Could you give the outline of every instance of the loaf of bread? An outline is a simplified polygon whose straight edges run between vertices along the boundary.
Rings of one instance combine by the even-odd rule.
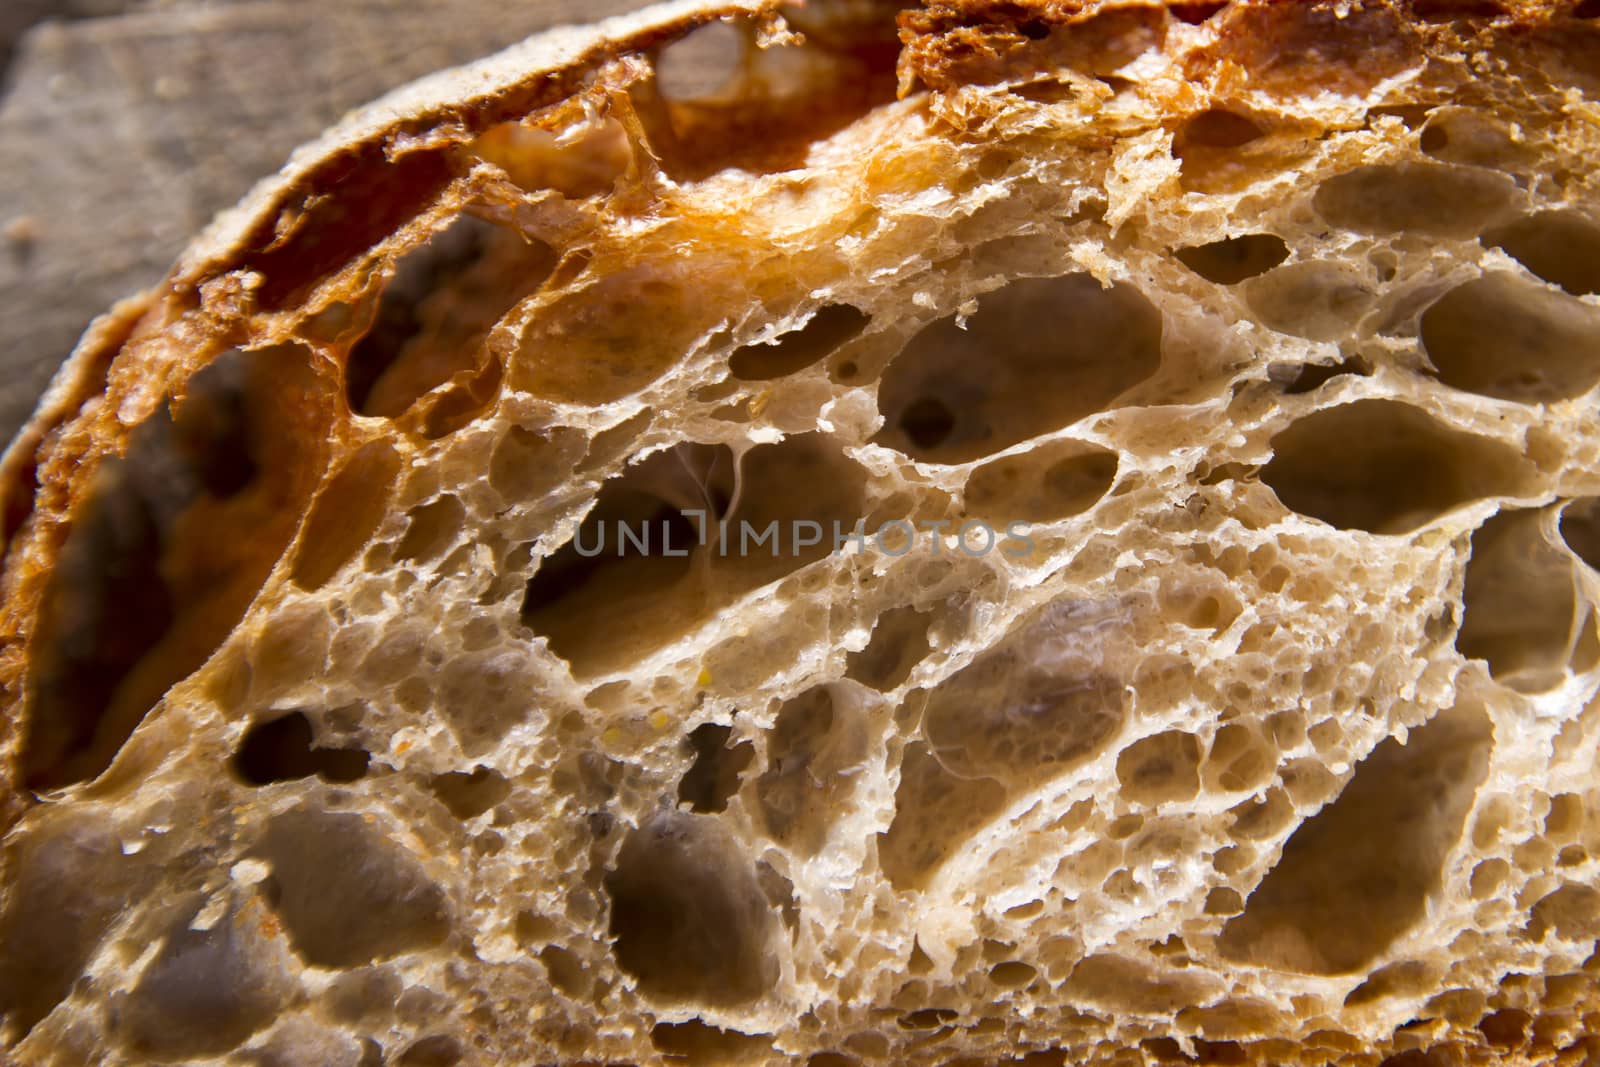
[[[121,304],[92,327],[0,469],[6,543],[0,616],[0,1060],[28,1067],[200,1063],[234,1067],[645,1064],[1360,1065],[1600,1063],[1600,10],[1594,0],[941,0],[903,11],[873,0],[671,3],[620,22],[556,32],[402,91],[349,118],[201,236],[158,289]]]

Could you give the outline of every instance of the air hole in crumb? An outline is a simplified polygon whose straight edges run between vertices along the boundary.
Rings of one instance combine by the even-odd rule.
[[[42,595],[36,631],[29,646],[20,775],[30,789],[48,789],[94,777],[107,768],[147,712],[171,686],[200,666],[232,630],[290,541],[318,472],[327,410],[308,350],[292,345],[247,352],[232,349],[191,377],[181,402],[171,402],[132,431],[125,456],[101,461],[71,517],[70,529]],[[271,427],[293,423],[307,431],[294,437],[271,436]]]
[[[1187,0],[1187,2],[1170,3],[1168,8],[1173,16],[1186,23],[1193,25],[1200,25],[1228,6],[1228,0]]]
[[[1378,968],[1364,981],[1347,995],[1344,1002],[1346,1007],[1355,1007],[1395,996],[1421,996],[1437,984],[1439,977],[1437,968],[1418,961],[1401,961]]]
[[[768,948],[776,918],[738,841],[712,817],[670,811],[655,816],[627,835],[604,885],[611,902],[610,928],[618,964],[637,979],[641,993],[663,1004],[736,1005],[758,999],[772,988],[778,977],[778,964]]]
[[[1118,756],[1116,770],[1122,796],[1137,804],[1155,806],[1163,803],[1191,800],[1199,793],[1200,750],[1198,740],[1191,733],[1167,732],[1141,739],[1128,746]]]
[[[1600,497],[1590,497],[1573,501],[1564,509],[1559,528],[1562,539],[1577,556],[1595,570],[1600,571]]]
[[[557,131],[532,126],[518,119],[490,127],[467,147],[471,154],[502,169],[514,184],[530,193],[554,190],[569,199],[581,199],[609,192],[634,163],[634,151],[624,125],[615,117],[587,115]],[[571,281],[570,277],[552,279],[558,286]]]
[[[1371,374],[1372,367],[1360,356],[1351,356],[1330,364],[1309,363],[1302,365],[1301,369],[1292,382],[1285,386],[1284,392],[1289,395],[1298,395],[1313,392],[1332,379],[1343,376],[1366,376]]]
[[[1433,108],[1419,137],[1419,147],[1424,154],[1445,162],[1484,167],[1505,168],[1518,162],[1526,151],[1514,141],[1510,130],[1502,120],[1489,113],[1470,108],[1449,106]]]
[[[1569,883],[1561,886],[1540,899],[1533,907],[1527,931],[1534,941],[1542,942],[1552,933],[1563,939],[1583,944],[1585,952],[1590,951],[1594,939],[1600,935],[1600,891],[1589,885]]]
[[[461,1062],[465,1054],[464,1048],[456,1038],[449,1035],[438,1034],[425,1037],[409,1046],[396,1061],[396,1067],[454,1067]]]
[[[1083,674],[1037,668],[1027,663],[1030,653],[1014,648],[987,653],[931,692],[923,717],[923,730],[937,759],[959,777],[988,775],[1004,780],[1019,781],[1035,769],[1058,773],[1082,763],[1104,747],[1123,718],[1123,693],[1110,679],[1096,675],[1087,661],[1080,664]]]
[[[883,692],[893,690],[905,682],[916,665],[924,659],[931,649],[928,633],[933,613],[919,611],[909,605],[885,611],[876,621],[867,645],[859,651],[848,653],[846,659],[846,677]]]
[[[1044,911],[1045,903],[1041,900],[1034,900],[1008,908],[1004,914],[1007,919],[1018,921],[1025,921],[1036,917]]]
[[[580,472],[596,471],[610,466],[614,461],[625,457],[635,444],[653,426],[655,413],[648,408],[643,408],[629,417],[595,434],[589,439],[579,467]],[[707,446],[685,443],[676,447],[686,450],[684,458],[698,461],[704,464],[710,462],[701,454]],[[696,477],[703,477],[704,471]]]
[[[500,359],[492,355],[479,363],[476,368],[455,375],[447,389],[442,387],[423,402],[419,430],[427,440],[436,440],[449,435],[477,420],[492,408],[498,396],[504,373]]]
[[[1089,510],[1110,491],[1120,465],[1116,453],[1091,445],[1074,442],[1058,442],[1036,448],[1026,454],[998,459],[977,467],[967,481],[964,498],[968,512],[1005,522],[1042,523],[1064,520]]]
[[[1250,172],[1246,164],[1267,132],[1254,118],[1225,108],[1212,108],[1194,116],[1175,131],[1171,152],[1179,165],[1181,181],[1186,189],[1205,192],[1224,192],[1239,188]]]
[[[903,409],[898,418],[898,429],[917,449],[925,451],[934,449],[946,442],[955,428],[956,420],[954,413],[938,398],[924,396],[914,401]]]
[[[894,100],[897,44],[892,10],[850,15],[848,35],[827,16],[814,20],[801,11],[788,20],[799,33],[770,47],[757,47],[760,28],[747,18],[709,24],[666,46],[656,59],[657,78],[632,85],[630,95],[652,158],[675,180],[691,182],[733,167],[752,173],[769,173],[802,167],[812,146],[875,106]]]
[[[1021,784],[1039,775],[1054,776],[1078,765],[1103,749],[1123,721],[1123,688],[1109,675],[1110,651],[1120,636],[1117,617],[1101,607],[1063,601],[1050,606],[1003,645],[987,651],[928,694],[921,727],[935,757],[958,777],[992,776],[1009,784]]]
[[[1262,479],[1288,508],[1340,528],[1390,534],[1408,533],[1467,501],[1513,491],[1526,470],[1518,453],[1495,442],[1449,428],[1406,403],[1372,398],[1321,410],[1300,419],[1272,439],[1273,459],[1262,471]]]
[[[1482,237],[1483,244],[1503,250],[1540,278],[1558,286],[1575,297],[1600,293],[1600,227],[1587,218],[1572,212],[1552,211],[1530,216],[1487,232]]]
[[[394,1005],[394,1016],[403,1024],[419,1026],[445,1015],[450,1011],[451,1002],[446,993],[433,989],[429,985],[419,982],[408,986],[400,993]]]
[[[1440,298],[1423,313],[1420,329],[1423,348],[1444,383],[1458,389],[1503,400],[1543,402],[1576,397],[1600,382],[1600,310],[1513,275],[1497,272],[1466,282]]]
[[[392,398],[380,396],[373,408],[368,406],[375,386],[399,358],[401,351],[421,331],[420,306],[447,280],[470,268],[481,256],[487,233],[494,225],[469,216],[461,216],[400,260],[382,293],[373,325],[351,350],[345,368],[345,386],[350,410],[364,414],[397,415],[427,388],[419,389],[406,399],[396,387]]]
[[[1078,89],[1056,77],[1048,77],[1035,81],[1009,87],[1011,92],[1026,99],[1043,104],[1054,104],[1074,99]]]
[[[1465,818],[1487,769],[1493,737],[1490,719],[1481,708],[1458,705],[1411,732],[1406,744],[1387,739],[1362,762],[1338,798],[1300,826],[1290,838],[1277,864],[1250,896],[1243,913],[1226,924],[1218,944],[1225,958],[1311,974],[1358,973],[1424,916],[1430,896],[1439,890],[1442,868],[1462,834]]]
[[[261,942],[259,931],[271,929],[232,907],[207,930],[195,930],[188,925],[200,908],[197,903],[179,912],[179,920],[129,992],[113,995],[110,1013],[113,1029],[128,1049],[149,1060],[187,1060],[226,1052],[272,1021],[290,995],[290,982]]]
[[[1581,19],[1595,19],[1600,18],[1600,0],[1582,0],[1572,11],[1573,17]]]
[[[730,370],[735,377],[747,381],[771,380],[793,374],[820,361],[860,334],[870,320],[866,314],[849,304],[837,304],[824,307],[815,312],[802,327],[777,336],[771,342],[746,345],[735,351],[730,358]]]
[[[390,158],[388,139],[374,137],[355,149],[332,156],[296,183],[292,201],[280,204],[242,244],[255,250],[244,257],[239,266],[263,276],[254,294],[263,311],[279,311],[303,301],[317,286],[428,209],[456,176],[449,149],[425,149]]]
[[[792,699],[781,707],[767,742],[767,768],[756,781],[755,794],[761,815],[773,839],[808,856],[821,851],[832,825],[856,790],[867,755],[868,743],[864,717],[859,709],[845,697],[835,698],[829,688],[819,686]]]
[[[552,984],[556,989],[569,996],[584,996],[590,988],[589,975],[582,959],[571,951],[556,945],[546,945],[537,954]]]
[[[737,26],[719,21],[700,26],[661,50],[654,63],[657,87],[661,95],[671,100],[692,100],[712,97],[727,88],[739,72],[745,49],[745,36]]]
[[[1166,968],[1162,973],[1141,962],[1107,954],[1087,956],[1075,966],[1064,990],[1074,1001],[1098,1006],[1106,1010],[1142,1014],[1175,1015],[1179,1009],[1210,1000],[1219,990],[1214,989],[1213,981],[1202,975]]]
[[[1219,1040],[1208,1040],[1197,1038],[1193,1042],[1196,1062],[1203,1065],[1217,1065],[1217,1067],[1245,1067],[1250,1061],[1250,1052],[1237,1041]]]
[[[562,929],[561,923],[549,917],[527,910],[518,911],[514,921],[514,934],[519,944],[528,950],[538,943],[549,941],[559,935]]]
[[[334,1021],[350,1023],[386,1019],[394,1012],[395,1004],[403,990],[402,979],[386,966],[374,966],[334,975],[321,999]]]
[[[799,908],[792,881],[779,872],[765,859],[757,861],[756,868],[758,881],[769,903],[779,911],[785,925],[792,935],[798,930]]]
[[[923,743],[909,744],[904,752],[895,799],[895,816],[888,830],[878,837],[878,856],[883,872],[897,890],[920,888],[962,844],[1003,810],[1008,795],[1004,785],[990,777],[959,778],[947,771]]]
[[[1364,166],[1326,180],[1312,199],[1317,212],[1330,224],[1348,230],[1367,233],[1423,233],[1441,236],[1471,237],[1511,203],[1517,185],[1508,176],[1483,170],[1440,163],[1410,163]]]
[[[387,505],[401,469],[401,459],[389,443],[376,440],[363,446],[333,475],[313,501],[296,550],[290,577],[304,590],[316,592],[357,555],[370,540],[387,514]]]
[[[1247,303],[1265,326],[1283,333],[1318,341],[1336,341],[1348,335],[1373,305],[1374,294],[1366,272],[1348,263],[1310,260],[1283,265],[1245,282],[1243,291]]]
[[[900,1016],[896,1023],[903,1029],[913,1031],[924,1031],[941,1029],[959,1018],[959,1012],[953,1009],[939,1008],[928,1008],[914,1011]]]
[[[879,406],[887,425],[873,440],[926,462],[959,463],[988,455],[1110,407],[1122,395],[1155,373],[1161,361],[1161,319],[1158,311],[1138,290],[1121,282],[1106,289],[1087,273],[1061,277],[1020,279],[984,296],[963,330],[952,316],[922,329],[890,363],[879,386]],[[1072,323],[1071,330],[1042,329],[1040,323]]]
[[[79,506],[43,603],[33,653],[34,695],[26,716],[27,730],[22,766],[25,779],[33,789],[50,788],[97,774],[108,766],[115,751],[137,725],[145,708],[123,710],[123,723],[107,722],[121,685],[173,624],[172,596],[160,570],[167,532],[175,525],[193,485],[167,488],[156,481],[169,463],[171,423],[158,416],[136,431],[126,460],[106,460],[95,473],[84,502]],[[100,739],[107,726],[114,728],[115,738]]]
[[[1080,766],[1105,749],[1125,719],[1124,688],[1106,671],[1123,636],[1118,613],[1103,605],[1063,601],[1049,606],[1002,645],[990,650],[928,693],[922,715],[922,741],[907,745],[902,763],[894,820],[877,842],[881,867],[897,889],[921,888],[980,829],[1002,811],[1014,788],[1031,788]]]
[[[396,549],[395,556],[397,561],[429,562],[441,556],[454,545],[460,534],[466,517],[465,507],[457,495],[444,494],[434,500],[408,511],[408,527]]]
[[[989,972],[990,981],[1001,988],[1012,989],[1019,989],[1031,984],[1038,972],[1034,966],[1018,961],[1007,961],[996,964]]]
[[[495,323],[541,284],[554,266],[554,256],[546,246],[528,243],[521,235],[469,215],[461,215],[401,259],[384,288],[372,326],[350,352],[344,373],[349,409],[362,415],[394,418],[403,414],[426,394],[460,375],[465,376],[492,360],[482,344]]]
[[[732,727],[720,724],[706,723],[692,730],[687,742],[695,757],[694,763],[679,783],[678,801],[689,805],[696,812],[714,813],[724,811],[729,800],[738,789],[741,775],[754,755],[754,748],[747,740],[731,746]]]
[[[503,775],[489,767],[478,766],[469,772],[455,771],[433,776],[429,782],[430,789],[457,819],[466,820],[477,817],[503,801],[510,795],[510,785]]]
[[[573,539],[542,562],[528,586],[521,617],[539,633],[552,628],[551,645],[560,655],[569,642],[561,635],[575,616],[574,608],[589,606],[611,613],[614,601],[628,592],[661,593],[690,571],[689,555],[698,548],[700,528],[686,511],[703,510],[706,523],[714,523],[733,496],[734,460],[728,448],[685,444],[647,459],[607,482]]]
[[[1557,841],[1569,839],[1576,836],[1583,828],[1586,815],[1583,798],[1574,793],[1563,793],[1552,797],[1550,808],[1545,817],[1544,824],[1545,835]]]
[[[1411,9],[1416,16],[1427,22],[1455,22],[1459,20],[1493,18],[1504,15],[1506,11],[1502,5],[1494,0],[1412,0]]]
[[[749,1063],[753,1064],[770,1062],[774,1051],[771,1037],[717,1028],[697,1019],[679,1023],[658,1023],[651,1030],[651,1042],[669,1063],[680,1062],[711,1067]]]
[[[580,438],[574,432],[558,430],[540,433],[520,426],[511,426],[495,446],[489,460],[488,479],[491,487],[507,503],[533,500],[554,488],[572,472],[572,452]]]
[[[1288,246],[1282,238],[1273,234],[1251,234],[1224,239],[1203,245],[1177,249],[1176,256],[1191,270],[1212,282],[1223,285],[1233,285],[1265,272],[1281,264],[1289,255]]]
[[[932,972],[935,966],[933,961],[922,947],[919,940],[914,937],[906,966],[907,973],[914,975],[926,975]]]
[[[232,350],[217,357],[189,380],[182,402],[174,407],[172,426],[173,443],[203,492],[219,500],[229,500],[247,489],[262,472],[259,464],[268,457],[256,458],[262,429],[258,424],[259,414],[253,414],[249,397],[252,355]]]
[[[8,890],[0,916],[0,1013],[6,1017],[5,1039],[19,1041],[68,995],[106,931],[131,900],[140,899],[147,881],[136,868],[137,858],[124,855],[113,821],[93,811],[57,809],[12,834],[8,843]]]
[[[370,754],[360,749],[325,748],[316,746],[311,722],[304,713],[296,711],[252,726],[246,733],[232,761],[232,767],[239,777],[251,785],[262,786],[277,782],[301,779],[317,775],[331,782],[350,782],[365,776]]]
[[[1231,482],[1246,482],[1254,479],[1257,469],[1253,465],[1241,463],[1222,463],[1208,469],[1200,476],[1198,484],[1205,486],[1216,486]]]
[[[715,342],[709,340],[727,326],[724,309],[733,305],[735,287],[744,285],[747,268],[709,246],[694,257],[663,254],[626,267],[591,274],[568,286],[549,285],[524,316],[508,362],[512,386],[539,399],[590,407],[624,399],[650,385],[691,353]]]
[[[1513,510],[1494,515],[1473,534],[1463,593],[1464,612],[1455,647],[1466,657],[1486,660],[1491,676],[1523,692],[1548,691],[1563,679],[1578,608],[1574,573],[1571,558],[1544,539],[1539,511]]]
[[[1479,1022],[1477,1027],[1491,1046],[1504,1051],[1510,1051],[1521,1047],[1525,1041],[1532,1017],[1528,1012],[1516,1009],[1502,1009],[1486,1016]]]
[[[358,815],[295,809],[273,817],[257,849],[273,869],[265,885],[269,899],[302,957],[313,965],[340,968],[352,967],[436,945],[451,932],[444,893],[429,879],[417,857]]]
[[[529,683],[529,667],[526,650],[515,644],[496,644],[479,651],[460,651],[446,659],[442,667],[430,672],[435,688],[434,709],[446,722],[464,754],[478,759],[494,751],[510,729],[532,718],[541,722],[543,714],[536,691]]]
[[[576,536],[544,561],[529,584],[521,618],[581,675],[586,677],[636,660],[641,648],[656,647],[684,634],[725,603],[832,554],[834,526],[849,532],[861,517],[866,472],[827,438],[813,432],[754,447],[742,457],[737,470],[728,447],[682,444],[636,463],[607,482]]]
[[[1187,1063],[1192,1059],[1174,1038],[1160,1037],[1140,1040],[1139,1047],[1146,1052],[1159,1064],[1174,1063]]]
[[[1418,1048],[1409,1048],[1401,1053],[1396,1053],[1392,1056],[1387,1056],[1379,1062],[1378,1067],[1434,1067],[1432,1056]],[[1405,1025],[1411,1025],[1409,1021],[1397,1029],[1405,1030]]]
[[[1204,906],[1205,914],[1228,916],[1236,915],[1243,911],[1244,905],[1243,899],[1236,890],[1228,887],[1216,887],[1208,892]]]
[[[1202,777],[1207,792],[1219,794],[1248,792],[1259,788],[1271,781],[1277,769],[1277,752],[1269,740],[1254,727],[1242,722],[1221,724],[1213,738],[1204,762]],[[1292,786],[1292,782],[1286,772],[1285,783]]]
[[[1260,138],[1264,132],[1261,126],[1249,117],[1222,108],[1212,108],[1201,113],[1188,121],[1175,140],[1180,156],[1184,147],[1197,146],[1209,148],[1237,148]]]

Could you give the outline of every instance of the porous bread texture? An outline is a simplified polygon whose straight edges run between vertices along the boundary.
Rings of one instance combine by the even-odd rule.
[[[6,462],[5,680],[8,830],[0,911],[0,1038],[17,1064],[1073,1063],[1446,1064],[1591,1062],[1600,1030],[1600,634],[1600,256],[1592,160],[1600,150],[1600,32],[1593,3],[942,4],[903,14],[898,47],[885,8],[671,7],[451,75],[355,118],[207,235],[166,284],[97,325]],[[802,554],[581,557],[603,521],[670,518],[683,507],[745,522],[1028,524],[1027,552],[826,541]]]

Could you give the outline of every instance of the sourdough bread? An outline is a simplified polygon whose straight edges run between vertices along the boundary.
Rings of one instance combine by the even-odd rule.
[[[1563,1],[940,2],[902,11],[863,2],[679,4],[548,36],[408,88],[347,119],[196,241],[161,287],[120,305],[92,328],[2,465],[0,1043],[15,1064],[1119,1064],[1584,1064],[1600,1056],[1600,632],[1600,189],[1600,7]]]

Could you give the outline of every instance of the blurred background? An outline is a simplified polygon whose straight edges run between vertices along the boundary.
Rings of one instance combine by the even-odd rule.
[[[220,210],[233,204],[259,179],[278,169],[295,146],[313,138],[348,110],[424,73],[484,56],[551,25],[594,20],[644,6],[642,0],[0,0],[0,439],[9,442],[90,320],[117,300],[159,281],[183,246]]]

